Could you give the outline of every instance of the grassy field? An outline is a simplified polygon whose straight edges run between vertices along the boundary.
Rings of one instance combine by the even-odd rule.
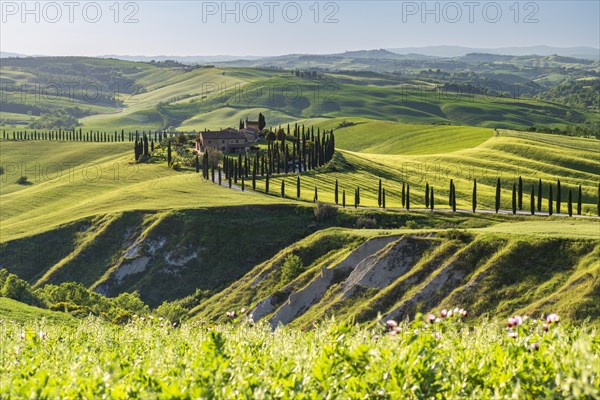
[[[61,312],[57,312],[30,306],[8,298],[0,297],[0,325],[7,321],[11,321],[22,324],[42,323],[48,323],[59,326],[60,325],[64,326],[75,325],[77,320],[68,314]]]
[[[1,324],[0,336],[4,356],[0,358],[0,391],[11,398],[106,397],[115,399],[138,398],[363,398],[376,396],[381,399],[416,398],[510,398],[531,399],[553,397],[598,399],[599,371],[597,332],[587,327],[552,325],[545,331],[542,320],[529,318],[509,332],[503,322],[473,321],[468,325],[453,316],[434,324],[426,324],[422,319],[410,325],[402,323],[389,335],[382,326],[370,330],[350,325],[330,323],[320,324],[305,332],[293,329],[279,329],[274,332],[262,324],[251,326],[242,322],[224,325],[186,324],[176,329],[163,321],[138,318],[124,326],[109,325],[90,318],[73,327],[31,322],[24,326],[10,322]]]

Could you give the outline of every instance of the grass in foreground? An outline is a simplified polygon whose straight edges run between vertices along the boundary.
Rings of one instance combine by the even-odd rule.
[[[371,330],[350,325],[323,324],[307,332],[283,328],[273,332],[264,325],[230,324],[214,326],[199,323],[173,328],[168,322],[155,319],[136,319],[124,326],[109,325],[90,318],[73,327],[51,325],[44,322],[32,322],[24,325],[5,321],[0,326],[2,349],[0,391],[10,398],[82,398],[102,397],[118,399],[135,398],[372,398],[390,399],[435,398],[600,398],[597,389],[600,384],[599,342],[593,329],[524,318],[511,320],[512,329],[507,330],[504,324],[483,321],[467,327],[458,317],[445,317],[434,323],[435,316],[426,323],[420,320],[391,329],[387,335],[381,326]]]

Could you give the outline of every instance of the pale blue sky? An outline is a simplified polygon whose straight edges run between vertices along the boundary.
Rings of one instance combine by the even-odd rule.
[[[21,1],[2,1],[0,49],[7,52],[53,55],[103,55],[108,54],[131,55],[273,55],[293,53],[328,53],[349,50],[444,45],[453,45],[488,48],[539,45],[562,47],[585,46],[600,47],[600,1],[465,1],[447,2],[378,1],[296,2],[283,1],[229,2],[225,6],[234,12],[226,15],[222,2],[180,1],[141,1],[116,3],[112,1],[75,1],[76,6],[67,6],[64,1],[27,3],[29,14],[25,13]],[[125,17],[131,13],[137,22],[125,23]],[[331,23],[324,23],[326,16],[334,12]],[[273,11],[273,22],[268,21],[270,6]],[[320,11],[315,24],[315,3]],[[301,10],[302,16],[297,16],[297,9]],[[263,14],[258,18],[257,9]]]

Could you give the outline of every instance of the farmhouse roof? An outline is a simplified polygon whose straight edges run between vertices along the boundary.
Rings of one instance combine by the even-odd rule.
[[[217,139],[215,140],[222,139],[239,139],[244,140],[245,136],[241,133],[235,130],[231,129],[216,131],[207,131],[199,133],[204,140]]]

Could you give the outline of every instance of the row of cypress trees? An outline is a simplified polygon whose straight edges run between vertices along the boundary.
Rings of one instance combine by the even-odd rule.
[[[123,142],[127,141],[132,142],[139,139],[140,135],[139,131],[132,132],[130,131],[126,134],[124,130],[111,132],[89,131],[85,132],[81,129],[64,130],[60,129],[47,131],[13,131],[11,136],[4,129],[1,137],[5,140],[24,141],[32,140],[39,141],[66,141],[89,142]],[[170,138],[176,135],[176,133],[161,131],[142,131],[142,135],[147,135],[149,139],[155,142],[160,142],[167,138]]]

